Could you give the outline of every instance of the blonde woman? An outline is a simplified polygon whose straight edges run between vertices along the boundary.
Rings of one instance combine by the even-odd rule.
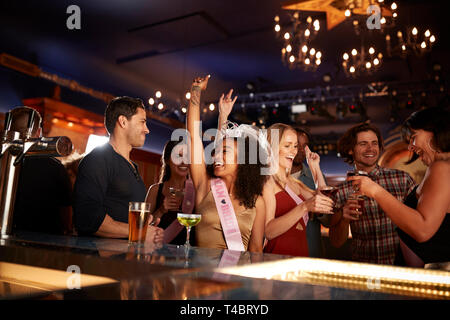
[[[278,168],[275,174],[271,176],[264,189],[263,194],[266,206],[266,217],[265,236],[268,241],[263,252],[296,256],[309,256],[306,234],[306,226],[309,219],[309,213],[316,212],[332,214],[333,206],[333,201],[320,193],[316,193],[297,180],[290,176],[293,160],[298,151],[298,141],[296,131],[290,126],[278,123],[271,126],[268,130],[268,138],[274,154],[278,156]],[[306,146],[307,159],[314,177],[318,177],[318,188],[325,186],[325,182],[319,166],[320,159],[317,154],[312,152]],[[273,135],[278,134],[278,139]]]

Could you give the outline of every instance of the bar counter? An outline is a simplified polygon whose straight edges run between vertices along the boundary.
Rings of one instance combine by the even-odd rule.
[[[127,240],[83,237],[59,236],[25,232],[0,238],[0,299],[109,299],[126,300],[130,299],[199,300],[353,300],[450,299],[450,271],[403,268],[321,259],[295,258],[288,256],[234,251],[170,245],[153,246],[147,245],[143,246],[129,245]]]

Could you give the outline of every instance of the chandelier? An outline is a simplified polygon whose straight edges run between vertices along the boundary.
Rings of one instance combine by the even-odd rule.
[[[345,52],[342,56],[343,61],[342,64],[346,76],[355,78],[357,76],[362,74],[366,74],[370,75],[377,71],[380,67],[382,63],[383,54],[380,52],[377,53],[375,47],[373,46],[370,47],[366,53],[366,47],[361,46],[360,52],[355,48],[350,51],[350,53]]]
[[[279,16],[274,17],[275,24],[274,28],[278,38],[283,40],[283,47],[281,51],[281,59],[284,65],[288,66],[291,69],[299,68],[308,71],[315,71],[322,61],[322,52],[319,50],[313,47],[312,42],[317,35],[320,29],[320,23],[318,19],[314,20],[309,16],[302,22],[297,11],[293,14],[290,14],[290,22],[287,28],[282,29]]]
[[[382,31],[394,27],[398,14],[397,10],[398,8],[397,2],[381,0],[345,0],[344,11],[345,17],[349,20],[351,20],[356,34],[358,35],[365,30],[378,30]]]
[[[385,36],[387,48],[386,49],[388,56],[400,56],[404,58],[409,55],[422,56],[427,53],[431,51],[432,47],[436,41],[436,36],[432,34],[430,30],[421,31],[416,27],[412,27],[406,28],[406,32],[398,31],[394,37],[389,34]]]

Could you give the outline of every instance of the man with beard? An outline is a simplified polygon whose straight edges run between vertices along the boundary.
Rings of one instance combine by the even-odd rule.
[[[74,225],[79,235],[92,235],[109,238],[128,238],[128,208],[129,202],[144,202],[146,195],[146,187],[138,171],[138,167],[130,158],[130,153],[133,147],[142,147],[149,132],[146,124],[147,118],[144,105],[141,99],[128,97],[117,97],[110,102],[105,111],[105,126],[110,136],[109,143],[96,148],[86,155],[80,163],[74,189]],[[146,241],[153,242],[162,242],[163,236],[163,230],[153,226],[148,226]]]
[[[331,219],[330,236],[331,244],[336,247],[342,246],[348,238],[350,225],[352,236],[352,260],[362,262],[393,265],[403,264],[400,248],[400,240],[393,223],[374,200],[364,197],[364,204],[361,208],[357,200],[351,199],[351,195],[359,191],[352,188],[351,182],[347,181],[339,186],[334,197],[336,212]],[[399,170],[380,167],[377,163],[380,157],[383,146],[381,134],[378,128],[367,123],[362,123],[351,128],[338,140],[338,151],[346,162],[355,166],[355,170],[367,173],[370,178],[382,186],[399,200],[403,201],[416,184],[409,174]]]

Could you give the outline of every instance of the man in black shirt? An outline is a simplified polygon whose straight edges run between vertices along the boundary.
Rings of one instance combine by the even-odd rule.
[[[25,157],[21,165],[14,207],[13,222],[13,231],[27,231],[40,232],[54,234],[71,234],[71,199],[72,187],[66,170],[59,160],[52,157],[36,157]],[[22,137],[26,135],[28,118],[32,109],[27,107],[18,107],[11,110],[12,117],[11,130],[20,132]],[[31,133],[31,137],[36,138],[41,137],[41,116],[35,109],[35,121]]]
[[[138,171],[137,165],[130,160],[130,153],[133,147],[142,147],[145,141],[145,137],[149,132],[146,123],[146,111],[141,99],[126,97],[119,97],[112,100],[108,105],[105,112],[105,126],[110,136],[109,143],[96,148],[83,158],[79,166],[74,191],[74,224],[79,235],[93,235],[111,238],[128,238],[128,203],[132,201],[145,202],[146,187]],[[149,225],[147,232],[147,241],[154,242],[162,242],[163,236],[163,229]]]

